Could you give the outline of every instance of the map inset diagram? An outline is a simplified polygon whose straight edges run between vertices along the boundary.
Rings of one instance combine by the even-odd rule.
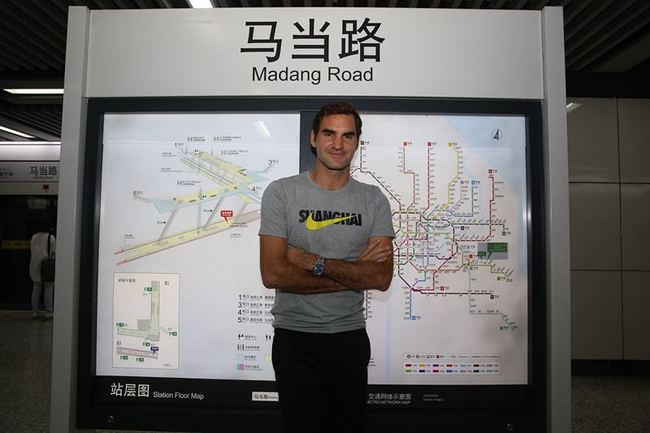
[[[178,316],[179,274],[116,273],[114,277],[114,346],[113,367],[149,368],[161,368],[174,369],[178,368]]]

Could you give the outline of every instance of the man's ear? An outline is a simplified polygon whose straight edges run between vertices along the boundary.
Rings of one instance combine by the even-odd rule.
[[[310,133],[310,142],[311,146],[315,148],[315,134],[313,130]]]

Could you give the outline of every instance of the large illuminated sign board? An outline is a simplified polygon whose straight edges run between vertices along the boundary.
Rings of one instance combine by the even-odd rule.
[[[146,99],[90,101],[85,188],[83,287],[88,289],[81,301],[80,390],[83,425],[149,428],[135,413],[164,411],[170,418],[159,422],[162,429],[201,429],[216,417],[245,412],[258,414],[257,420],[277,426],[277,396],[271,359],[273,290],[263,288],[259,272],[258,234],[261,196],[269,182],[310,168],[311,162],[308,139],[311,118],[323,99],[159,100]],[[351,170],[356,179],[379,186],[390,201],[395,229],[393,282],[388,292],[366,292],[365,309],[372,346],[368,403],[372,413],[395,421],[449,411],[496,411],[522,420],[536,412],[533,406],[543,375],[543,310],[533,300],[543,296],[543,248],[540,242],[541,176],[539,104],[518,102],[353,99],[363,116],[363,133]],[[189,410],[196,415],[190,425],[177,424],[171,414]]]

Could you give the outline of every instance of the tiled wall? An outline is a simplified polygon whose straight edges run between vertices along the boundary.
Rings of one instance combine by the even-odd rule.
[[[650,99],[570,99],[575,104],[568,113],[569,174],[570,188],[572,355],[572,359],[650,360]]]

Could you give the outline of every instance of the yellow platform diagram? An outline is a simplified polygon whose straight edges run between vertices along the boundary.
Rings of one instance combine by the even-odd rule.
[[[203,151],[190,152],[184,151],[179,156],[180,162],[192,172],[207,180],[213,187],[195,192],[175,195],[165,198],[154,197],[150,198],[135,193],[134,199],[154,205],[160,214],[166,215],[165,224],[158,237],[147,242],[126,246],[115,253],[119,258],[118,264],[123,264],[171,248],[228,230],[259,219],[261,197],[255,185],[266,180],[265,174],[271,170],[276,162],[270,161],[265,169],[259,172],[252,172],[241,166]],[[180,210],[193,206],[199,215],[195,226],[190,228],[184,227],[175,232],[173,230],[175,218]],[[206,221],[202,221],[201,213],[204,205],[213,207]],[[224,201],[228,197],[229,205],[224,207]],[[233,197],[236,203],[233,207]]]

